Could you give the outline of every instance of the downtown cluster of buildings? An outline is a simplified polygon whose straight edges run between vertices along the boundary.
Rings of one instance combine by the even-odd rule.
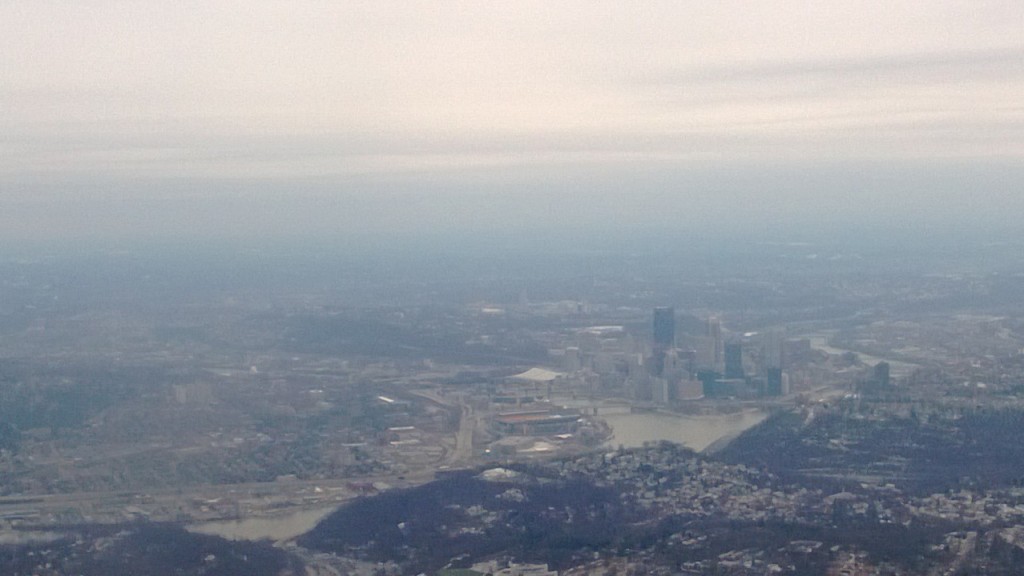
[[[678,379],[685,378],[690,382],[699,382],[701,394],[707,398],[733,397],[744,398],[763,396],[779,396],[788,392],[788,382],[783,371],[783,331],[774,330],[761,334],[754,333],[724,337],[721,322],[714,316],[707,318],[704,335],[677,335],[675,310],[670,307],[657,307],[653,314],[653,351],[647,362],[652,377],[652,399],[658,402],[668,402],[673,399],[667,394]]]
[[[688,325],[686,330],[677,329],[677,314],[673,307],[654,308],[651,338],[635,338],[620,326],[594,326],[577,331],[575,344],[558,351],[566,377],[591,395],[617,395],[638,403],[665,406],[700,398],[725,398],[748,399],[783,396],[790,392],[790,379],[786,369],[789,360],[805,360],[812,354],[811,342],[806,339],[787,339],[782,329],[750,333],[727,333],[716,316],[704,318],[700,331]]]

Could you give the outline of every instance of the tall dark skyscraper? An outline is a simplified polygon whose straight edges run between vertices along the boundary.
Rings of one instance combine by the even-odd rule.
[[[653,322],[653,332],[655,347],[663,350],[674,347],[675,343],[675,312],[673,307],[658,307],[654,309]]]
[[[782,370],[779,368],[767,368],[766,375],[765,394],[769,396],[778,396],[782,395],[782,384],[783,380],[782,375]]]
[[[878,363],[874,368],[874,379],[878,386],[885,388],[889,387],[891,383],[890,374],[890,364],[884,361]]]
[[[710,316],[707,320],[706,332],[705,336],[711,339],[711,362],[710,366],[716,370],[722,370],[723,362],[723,346],[721,324],[720,320],[714,316]]]
[[[725,368],[725,377],[729,379],[745,378],[745,374],[742,361],[742,344],[739,342],[730,342],[725,344],[724,350]]]
[[[763,367],[768,370],[783,367],[783,352],[784,332],[780,329],[770,329],[764,333],[763,340]]]

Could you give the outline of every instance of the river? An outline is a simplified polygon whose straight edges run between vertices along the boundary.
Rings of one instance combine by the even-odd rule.
[[[233,540],[252,540],[269,539],[275,541],[289,540],[309,531],[321,520],[338,508],[335,506],[301,511],[266,517],[256,517],[239,520],[203,522],[188,526],[189,530],[194,532],[219,536]]]
[[[602,417],[612,428],[612,434],[605,444],[611,447],[640,447],[646,442],[655,442],[663,440],[680,443],[696,451],[701,451],[718,441],[736,436],[764,420],[768,414],[759,410],[746,410],[735,414],[713,415],[676,415],[661,413],[610,414]]]
[[[907,376],[920,366],[919,365],[904,361],[893,359],[875,356],[853,350],[834,347],[829,344],[829,336],[824,334],[816,334],[808,336],[811,343],[812,348],[834,355],[841,355],[845,353],[852,353],[857,355],[859,360],[867,364],[873,365],[883,361],[890,364],[891,372],[892,376]]]

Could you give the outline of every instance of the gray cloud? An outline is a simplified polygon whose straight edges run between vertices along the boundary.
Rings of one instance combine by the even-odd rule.
[[[988,79],[1005,80],[1024,76],[1024,45],[1005,48],[964,51],[949,51],[930,53],[915,53],[860,57],[811,58],[689,69],[666,73],[653,73],[629,79],[643,85],[676,84],[698,81],[726,81],[749,80],[773,82],[792,79],[825,77],[830,78],[857,76],[880,77],[923,77],[933,80],[961,79],[966,80]]]

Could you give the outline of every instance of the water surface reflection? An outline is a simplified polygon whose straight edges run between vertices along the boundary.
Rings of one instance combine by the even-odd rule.
[[[215,535],[234,540],[253,540],[268,539],[276,541],[288,540],[296,537],[312,529],[318,522],[336,509],[336,507],[325,507],[268,517],[257,517],[239,520],[206,522],[192,525],[188,527],[193,532]]]
[[[660,413],[611,414],[602,417],[612,428],[612,435],[605,444],[612,447],[640,447],[646,442],[654,442],[665,440],[680,443],[696,451],[702,451],[715,442],[736,436],[764,420],[767,414],[759,410],[749,410],[738,413],[719,415],[675,415]]]

